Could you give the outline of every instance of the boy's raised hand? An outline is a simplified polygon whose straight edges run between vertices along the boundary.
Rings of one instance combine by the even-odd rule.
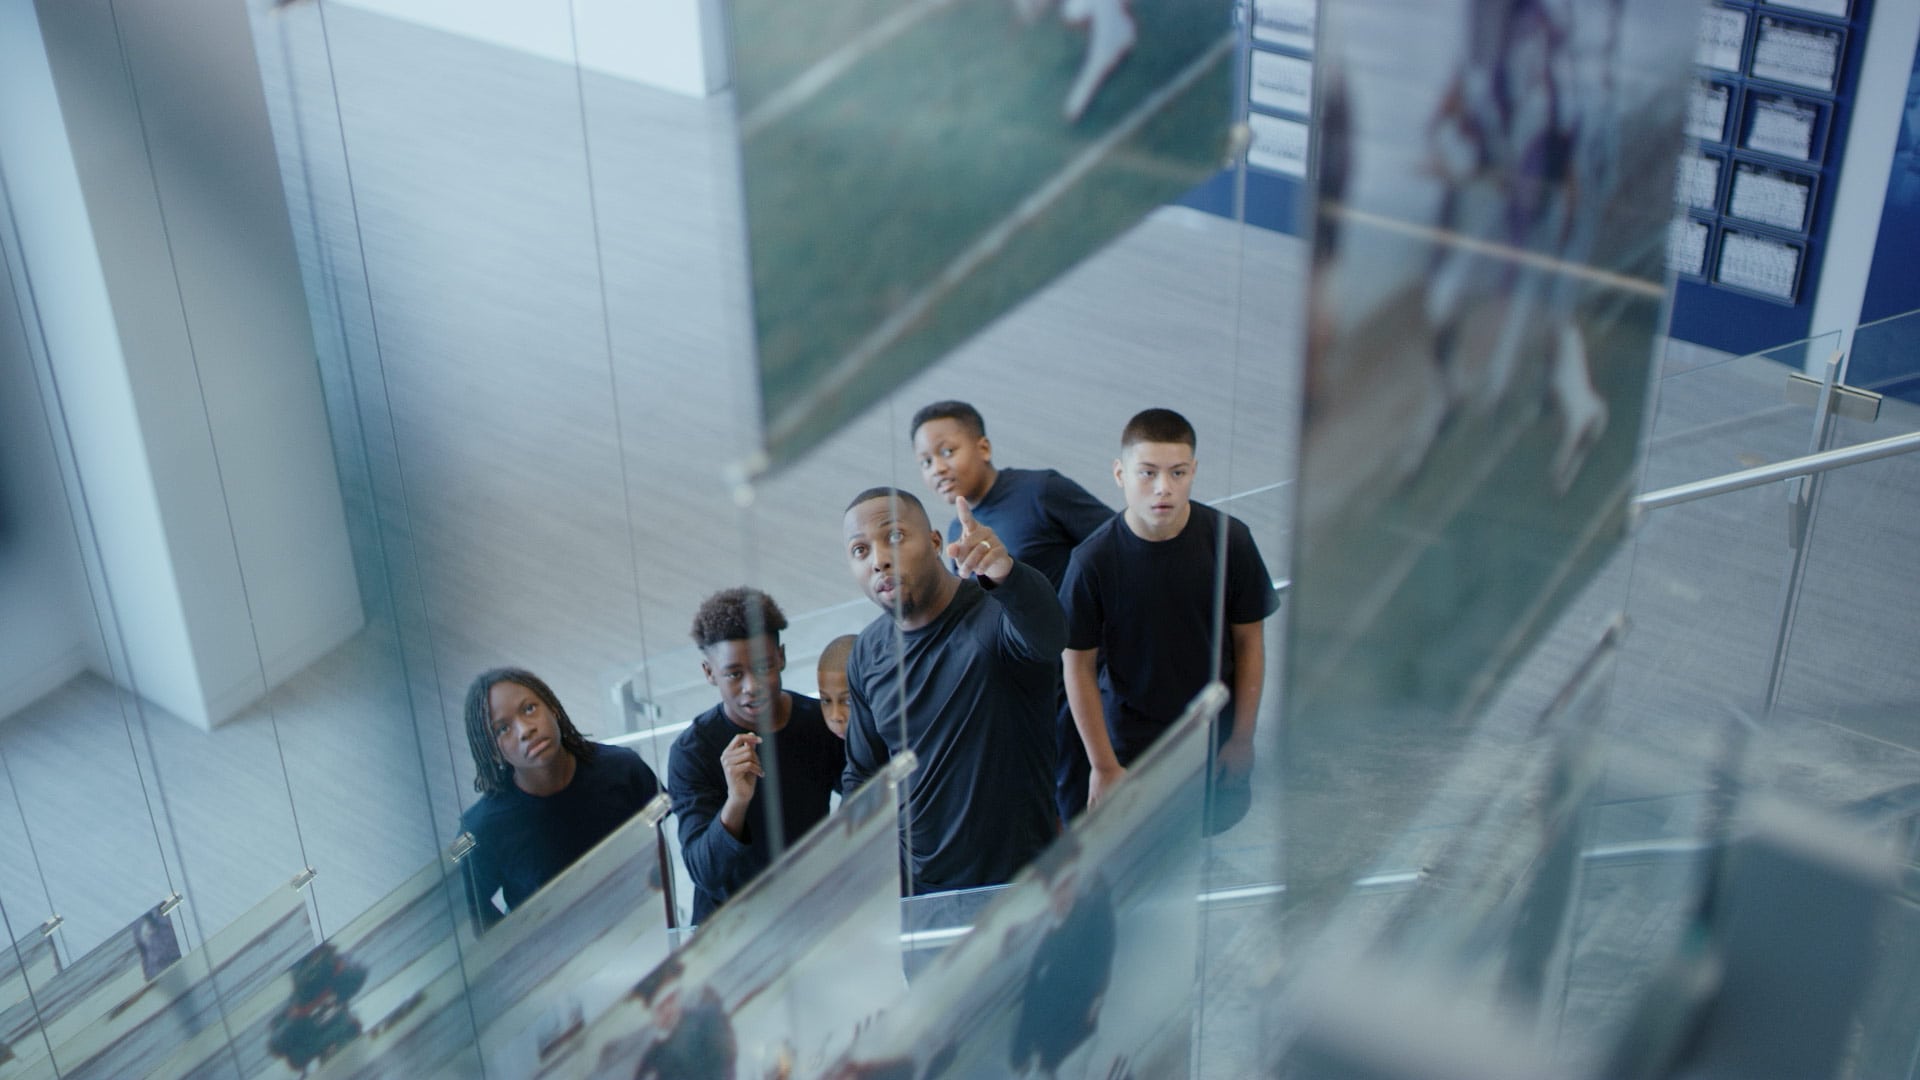
[[[984,577],[996,585],[1004,581],[1011,572],[1015,560],[991,528],[975,519],[968,501],[964,496],[957,499],[955,505],[961,531],[958,540],[947,547],[947,555],[953,561],[957,573],[963,578],[974,576]]]

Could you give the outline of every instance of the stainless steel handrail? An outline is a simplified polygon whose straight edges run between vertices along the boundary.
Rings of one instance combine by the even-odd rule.
[[[1635,508],[1655,509],[1802,476],[1806,476],[1864,462],[1920,451],[1920,431],[1790,459],[1763,466],[1644,493],[1634,499]]]

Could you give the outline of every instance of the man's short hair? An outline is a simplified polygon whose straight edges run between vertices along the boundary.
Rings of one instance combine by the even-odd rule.
[[[883,498],[894,499],[911,506],[919,513],[922,518],[931,521],[919,499],[909,492],[889,486],[878,486],[867,489],[856,495],[843,512],[844,514],[867,502]]]
[[[958,422],[973,437],[978,438],[986,436],[984,421],[980,413],[969,403],[956,400],[943,400],[924,406],[915,413],[910,422],[909,439],[913,438],[924,424],[935,420],[948,419]]]
[[[851,634],[844,634],[832,640],[821,653],[817,665],[818,669],[846,669],[851,653],[858,636]]]
[[[749,587],[735,587],[715,593],[702,602],[694,618],[690,632],[695,644],[703,650],[719,642],[752,639],[763,635],[778,636],[788,625],[787,619],[775,601],[763,591]]]
[[[1122,451],[1140,442],[1163,443],[1182,443],[1197,451],[1197,435],[1192,425],[1180,413],[1164,408],[1151,408],[1137,413],[1127,424],[1123,431],[1121,442]]]

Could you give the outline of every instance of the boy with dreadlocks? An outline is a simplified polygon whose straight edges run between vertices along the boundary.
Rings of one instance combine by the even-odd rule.
[[[476,771],[474,787],[483,797],[462,815],[461,826],[477,843],[466,861],[469,898],[477,929],[483,932],[503,916],[491,899],[499,890],[509,912],[622,825],[660,793],[653,771],[630,749],[589,742],[578,731],[548,685],[527,670],[500,667],[476,677],[466,697],[466,728]]]
[[[669,760],[669,787],[680,832],[683,858],[695,886],[692,916],[697,925],[773,862],[777,836],[790,844],[827,816],[845,766],[844,743],[828,727],[818,700],[783,690],[781,676],[787,660],[778,634],[789,625],[778,605],[761,590],[742,587],[717,592],[702,603],[690,628],[707,681],[720,691],[721,702],[695,719],[676,741]]]

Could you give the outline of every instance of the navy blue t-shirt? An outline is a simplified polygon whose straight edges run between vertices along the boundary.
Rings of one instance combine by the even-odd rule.
[[[889,616],[881,616],[861,632],[849,657],[848,676],[852,705],[846,745],[848,761],[844,790],[853,791],[902,748],[912,748],[920,766],[908,779],[910,828],[908,847],[916,893],[1006,883],[1055,835],[1054,782],[1055,716],[1064,628],[1059,603],[1041,573],[1018,562],[1007,580],[991,590],[974,580],[963,581],[948,607],[929,625],[899,634]]]
[[[1119,762],[1126,765],[1174,721],[1207,682],[1211,669],[1212,620],[1218,520],[1228,521],[1226,622],[1231,625],[1260,622],[1279,607],[1270,575],[1244,522],[1195,503],[1187,525],[1178,536],[1160,542],[1141,539],[1117,514],[1075,550],[1059,595],[1068,618],[1068,649],[1104,649],[1108,685],[1103,688],[1108,727]],[[1222,680],[1231,690],[1235,669],[1230,633],[1218,633]],[[1230,704],[1222,721],[1230,735],[1233,715]]]
[[[592,755],[577,760],[575,772],[567,787],[549,796],[533,796],[511,785],[503,792],[485,795],[461,816],[462,829],[473,835],[477,846],[465,860],[476,919],[483,929],[502,917],[489,899],[498,888],[511,911],[637,813],[661,791],[655,774],[631,749],[594,743]]]
[[[735,838],[718,819],[727,797],[726,777],[719,758],[734,737],[747,732],[728,719],[721,704],[698,716],[675,742],[669,760],[669,786],[681,841],[682,857],[694,882],[693,919],[697,924],[771,864],[768,779],[759,780],[748,808],[745,838]],[[827,815],[845,766],[844,742],[827,727],[818,700],[789,692],[792,705],[787,724],[759,746],[761,764],[777,776],[784,844],[791,845]]]
[[[1056,590],[1060,586],[1073,549],[1116,513],[1077,483],[1052,469],[1000,469],[992,486],[973,509],[975,518],[993,530],[1015,559],[1039,570]],[[961,531],[957,517],[949,523],[945,534],[948,543],[957,542]]]

